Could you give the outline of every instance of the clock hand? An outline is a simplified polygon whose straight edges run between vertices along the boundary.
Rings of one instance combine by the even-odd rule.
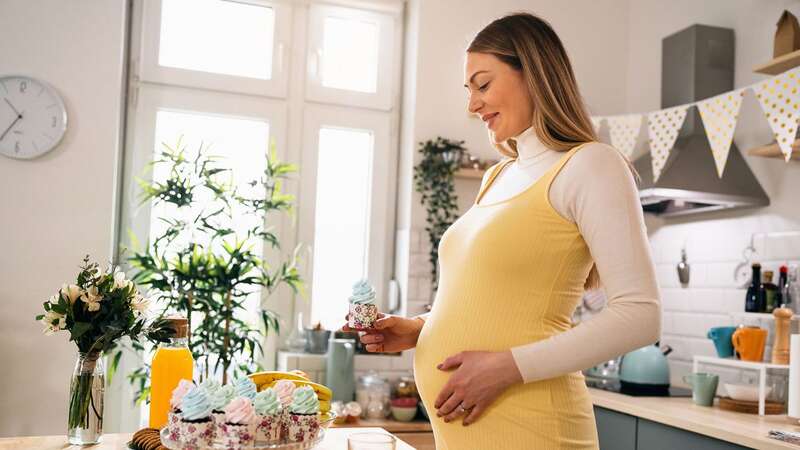
[[[0,136],[0,140],[2,140],[5,136],[23,116],[19,115],[15,119],[4,132]]]
[[[21,113],[19,113],[16,109],[10,102],[7,98],[4,97],[5,102],[9,105],[14,112],[20,118],[22,117]]]

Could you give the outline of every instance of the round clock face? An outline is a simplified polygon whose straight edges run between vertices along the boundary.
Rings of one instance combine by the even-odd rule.
[[[50,151],[59,143],[65,132],[67,120],[66,110],[63,101],[55,90],[44,82],[26,76],[0,76],[0,154],[13,158],[26,159],[34,158]]]

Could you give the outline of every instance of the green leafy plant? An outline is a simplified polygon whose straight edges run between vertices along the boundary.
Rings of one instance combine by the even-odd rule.
[[[165,227],[144,251],[136,252],[128,259],[135,272],[134,281],[157,291],[156,299],[161,310],[184,314],[189,320],[188,344],[200,371],[200,379],[221,377],[223,384],[231,377],[259,370],[258,357],[263,351],[261,342],[270,331],[279,332],[278,316],[272,311],[263,307],[258,311],[259,323],[251,323],[245,301],[252,294],[263,291],[262,299],[267,297],[282,285],[287,285],[296,293],[304,295],[303,284],[298,271],[300,244],[289,257],[272,265],[262,259],[261,243],[280,250],[279,238],[268,224],[275,214],[292,214],[294,197],[282,192],[282,182],[297,169],[295,165],[278,161],[273,143],[267,155],[267,164],[260,178],[237,186],[233,181],[233,174],[221,158],[209,156],[203,146],[190,158],[180,139],[174,147],[166,146],[152,165],[168,168],[165,180],[139,181],[143,191],[142,203],[150,202],[154,210],[159,206],[170,214],[159,219]],[[137,401],[146,400],[149,394],[149,366],[145,364],[128,377],[138,390]]]
[[[438,247],[442,236],[447,229],[458,217],[457,197],[454,191],[454,175],[458,168],[465,150],[463,146],[464,141],[454,141],[440,137],[434,141],[430,140],[420,143],[419,151],[422,156],[421,160],[414,168],[414,176],[415,190],[421,194],[421,202],[426,210],[426,229],[430,246],[429,253],[429,259],[431,267],[432,291],[438,289]]]

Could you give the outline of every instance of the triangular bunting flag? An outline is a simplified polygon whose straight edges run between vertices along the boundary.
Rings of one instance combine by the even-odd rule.
[[[602,123],[604,119],[603,117],[595,117],[593,116],[589,118],[591,119],[596,135],[597,134],[599,134]]]
[[[738,90],[729,92],[698,102],[697,106],[705,129],[715,162],[718,175],[721,179],[728,157],[745,89]]]
[[[642,115],[638,114],[630,114],[632,115],[611,116],[605,118],[608,125],[612,145],[624,154],[625,156],[630,157],[635,148],[637,138],[641,127]]]
[[[683,124],[689,105],[683,105],[675,107],[669,108],[653,112],[647,114],[648,124],[648,133],[653,173],[653,182],[657,181],[666,162],[670,151],[673,147],[677,138],[679,131]]]
[[[787,162],[790,159],[800,116],[800,68],[796,68],[756,84],[753,88],[771,127],[776,140]]]

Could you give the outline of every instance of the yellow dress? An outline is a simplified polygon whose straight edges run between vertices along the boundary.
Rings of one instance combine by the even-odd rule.
[[[433,308],[420,334],[414,358],[415,379],[425,406],[430,414],[437,450],[598,449],[598,442],[593,407],[582,373],[578,371],[550,379],[512,386],[494,402],[474,424],[464,427],[459,420],[448,423],[437,417],[433,402],[452,373],[438,370],[435,366],[449,356],[462,351],[507,351],[513,347],[545,339],[571,328],[571,317],[581,298],[584,284],[593,263],[589,250],[576,225],[561,217],[549,203],[548,192],[552,181],[564,165],[583,145],[569,151],[533,185],[505,200],[484,204],[479,200],[503,167],[513,160],[506,160],[492,167],[489,178],[479,193],[474,205],[445,232],[439,244],[440,280]]]

